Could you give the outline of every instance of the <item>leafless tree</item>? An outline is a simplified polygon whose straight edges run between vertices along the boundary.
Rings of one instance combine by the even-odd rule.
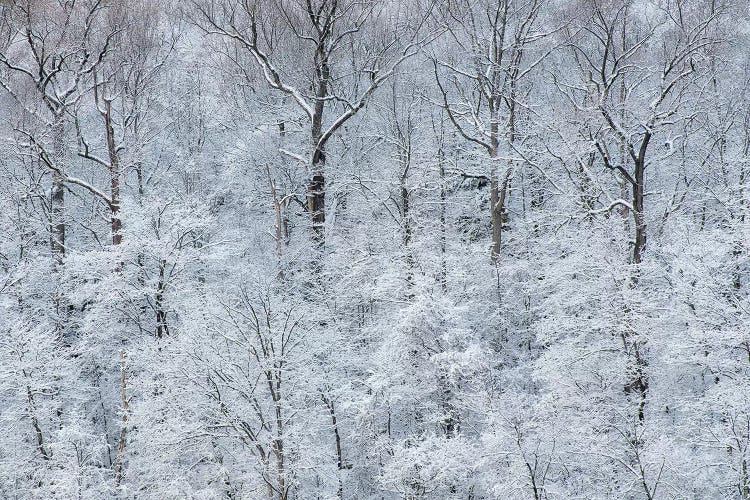
[[[519,109],[523,104],[520,98],[520,84],[548,54],[550,50],[533,52],[532,47],[549,34],[541,25],[539,18],[546,4],[545,0],[520,1],[510,0],[488,0],[477,2],[464,0],[448,3],[440,11],[438,22],[444,25],[448,33],[445,44],[460,50],[446,50],[446,54],[457,54],[451,58],[433,55],[432,59],[436,81],[448,117],[463,138],[487,151],[490,159],[489,175],[482,175],[490,181],[490,212],[492,228],[492,244],[491,255],[494,263],[500,254],[508,188],[514,171],[513,160],[518,133],[517,124]],[[500,163],[507,162],[506,168],[500,173]]]
[[[376,90],[393,75],[402,62],[418,53],[420,46],[429,35],[420,34],[424,13],[417,12],[416,21],[394,24],[385,6],[373,1],[360,2],[349,0],[297,0],[286,2],[259,0],[230,1],[226,0],[194,0],[195,21],[208,33],[222,36],[232,40],[250,53],[268,86],[291,99],[303,115],[309,137],[309,145],[305,154],[299,155],[289,151],[284,152],[307,167],[308,175],[306,208],[311,218],[314,238],[318,244],[324,244],[325,214],[325,189],[326,146],[341,127],[365,107]],[[279,43],[281,32],[296,40],[285,53],[285,44]],[[353,49],[354,73],[345,52]],[[299,51],[292,55],[289,49]]]
[[[657,4],[659,15],[649,19],[647,14],[637,11],[631,2],[590,0],[580,3],[585,13],[580,31],[590,43],[570,43],[571,49],[588,89],[592,94],[591,107],[599,117],[599,126],[592,138],[597,154],[606,167],[616,173],[629,188],[631,201],[619,200],[617,205],[627,208],[633,216],[634,237],[632,263],[641,264],[646,244],[646,224],[644,214],[645,174],[649,161],[649,146],[655,134],[689,118],[696,110],[690,108],[690,94],[699,79],[706,78],[710,65],[701,64],[721,41],[714,28],[724,9],[718,2],[690,8],[678,2],[661,2]],[[620,156],[614,152],[621,149],[624,153]]]
[[[110,49],[110,43],[115,32],[107,33],[102,39],[96,27],[107,7],[101,0],[89,0],[81,2],[39,2],[28,0],[14,0],[3,8],[3,38],[4,50],[0,52],[0,63],[7,69],[0,83],[22,105],[24,110],[36,119],[40,128],[19,130],[27,139],[28,145],[50,170],[52,179],[50,203],[51,250],[60,263],[65,255],[65,184],[79,185],[97,195],[103,194],[86,182],[67,173],[65,142],[65,120],[73,105],[80,97],[87,83]],[[34,90],[35,98],[42,104],[41,109],[25,97],[24,87],[30,85]]]

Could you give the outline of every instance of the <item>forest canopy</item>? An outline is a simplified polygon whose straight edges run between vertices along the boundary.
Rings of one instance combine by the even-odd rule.
[[[750,7],[740,0],[2,0],[0,4],[0,499],[126,499],[750,499],[750,220]]]

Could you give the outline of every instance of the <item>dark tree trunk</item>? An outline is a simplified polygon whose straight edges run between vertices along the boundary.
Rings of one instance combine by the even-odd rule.
[[[166,261],[162,259],[159,263],[159,276],[155,300],[157,337],[161,338],[165,335],[169,335],[169,331],[166,312],[164,308],[164,294],[166,286],[165,279],[165,273]]]
[[[64,183],[63,178],[58,172],[52,172],[51,205],[51,250],[57,262],[61,263],[65,255],[66,234],[65,217]]]
[[[322,147],[316,150],[313,156],[312,169],[312,174],[307,186],[307,208],[311,218],[313,233],[313,238],[318,245],[323,246],[325,241],[325,154]]]
[[[400,192],[401,204],[402,226],[402,239],[406,268],[407,299],[411,299],[415,296],[412,289],[414,284],[414,259],[411,247],[412,235],[410,197],[409,191],[407,185],[409,166],[409,159],[407,153],[402,155],[402,162],[404,165],[404,169],[400,178]]]
[[[311,166],[311,177],[307,187],[307,207],[311,218],[314,242],[321,247],[325,245],[325,165],[326,161],[325,148],[325,139],[323,139],[323,118],[325,106],[325,100],[328,95],[328,83],[330,76],[330,71],[325,36],[319,40],[315,55],[316,70],[314,76],[316,96],[311,119],[312,157]]]
[[[491,259],[493,263],[496,263],[500,255],[502,235],[502,209],[500,201],[499,183],[497,167],[496,163],[498,154],[497,124],[494,121],[491,126],[491,147],[489,154],[492,165],[490,176],[490,211],[492,236]]]
[[[492,260],[495,264],[500,256],[502,241],[503,222],[504,224],[506,199],[510,179],[513,168],[509,167],[504,174],[502,179],[499,178],[496,172],[493,172],[490,185],[491,193],[490,201],[491,205],[492,229]]]
[[[111,115],[111,101],[105,100],[105,109],[104,116],[108,151],[110,162],[110,192],[111,202],[110,206],[111,212],[111,228],[112,244],[116,246],[120,244],[122,240],[122,236],[121,232],[122,224],[120,213],[121,204],[120,201],[120,175],[119,158],[115,142],[115,135]]]
[[[442,291],[447,292],[447,276],[446,253],[447,248],[446,227],[446,207],[447,195],[445,181],[445,153],[442,147],[438,150],[440,184],[440,236],[440,274],[439,278]]]
[[[51,249],[53,256],[58,264],[62,263],[65,255],[66,236],[65,213],[64,178],[61,171],[52,170],[52,180],[50,204],[50,222],[51,226],[50,237]],[[57,165],[60,170],[65,159],[64,144],[64,131],[61,117],[57,117],[54,127],[54,156],[53,160]]]
[[[342,451],[340,434],[335,410],[333,401],[321,393],[321,397],[330,414],[334,433],[336,454],[337,458],[337,466],[340,473],[345,469],[350,468],[345,464],[344,464]],[[338,498],[343,498],[343,484],[339,474],[339,483],[337,493]]]
[[[645,249],[647,236],[644,212],[645,172],[647,150],[651,137],[651,133],[647,131],[642,139],[635,162],[635,167],[632,186],[633,192],[632,202],[635,231],[635,237],[632,260],[634,264],[638,265],[642,263]],[[645,418],[644,412],[649,384],[648,375],[645,373],[647,362],[644,358],[645,343],[636,339],[631,340],[635,366],[634,367],[633,380],[629,383],[628,390],[636,392],[638,396],[638,418],[641,423]],[[633,284],[638,283],[639,271],[637,268],[633,277]]]
[[[493,171],[490,182],[490,195],[492,238],[492,246],[491,253],[492,261],[495,262],[498,260],[500,254],[502,237],[502,214],[500,204],[497,173]]]
[[[641,143],[635,163],[633,194],[633,213],[635,229],[635,239],[633,251],[633,264],[640,264],[643,258],[643,254],[646,244],[646,227],[644,213],[645,161],[648,145],[651,138],[651,133],[647,131]]]

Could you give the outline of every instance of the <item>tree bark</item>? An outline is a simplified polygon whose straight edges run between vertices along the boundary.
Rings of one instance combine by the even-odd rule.
[[[446,255],[447,247],[446,209],[447,195],[445,181],[445,153],[442,145],[438,151],[439,170],[440,182],[440,214],[439,218],[440,224],[440,271],[439,279],[442,291],[447,293],[447,274]]]
[[[165,279],[165,273],[166,261],[162,258],[159,262],[159,276],[157,285],[157,289],[155,297],[156,321],[157,331],[157,338],[161,338],[165,335],[169,335],[169,330],[167,320],[167,315],[163,305],[164,299],[164,294],[166,286]]]
[[[65,255],[66,236],[65,213],[64,178],[61,172],[53,170],[51,174],[52,181],[50,202],[51,244],[51,250],[56,262],[61,265]],[[64,149],[64,129],[61,117],[55,117],[54,130],[53,160],[58,166],[62,165],[65,156]]]
[[[491,258],[492,264],[496,263],[500,255],[502,235],[502,208],[500,202],[499,184],[497,167],[498,157],[498,144],[499,146],[498,131],[497,112],[494,104],[491,107],[492,121],[490,127],[490,141],[489,154],[491,163],[490,182],[490,209],[492,236]]]
[[[401,202],[402,228],[402,241],[406,267],[406,276],[407,298],[412,299],[414,295],[412,290],[414,283],[414,259],[411,247],[412,236],[410,196],[407,184],[410,162],[410,153],[407,146],[406,151],[402,151],[399,155],[402,164],[403,170],[399,180],[399,187]]]
[[[646,227],[644,213],[645,164],[646,154],[651,135],[651,132],[646,132],[642,140],[635,163],[633,194],[633,213],[635,229],[635,238],[633,252],[633,264],[639,264],[642,262],[644,249],[646,244]]]
[[[44,460],[49,460],[49,455],[44,443],[43,433],[40,426],[36,411],[36,405],[31,386],[27,384],[26,386],[28,405],[29,403],[29,412],[37,443],[37,448]],[[22,372],[25,378],[29,378],[25,369]]]
[[[311,127],[312,150],[311,167],[311,176],[307,188],[307,207],[311,218],[314,242],[321,247],[325,245],[325,166],[326,162],[325,143],[321,140],[323,136],[323,118],[325,107],[325,100],[329,93],[328,84],[330,77],[330,69],[328,59],[327,43],[328,33],[323,31],[318,39],[315,55],[315,72],[314,77],[316,97],[312,108]],[[333,16],[335,12],[335,5],[330,15]]]
[[[340,434],[339,430],[333,401],[321,393],[321,397],[330,414],[334,433],[336,454],[337,458],[337,465],[339,472],[347,468],[348,468],[344,463],[343,459]],[[343,499],[343,484],[339,474],[338,482],[339,482],[337,494],[339,499]]]
[[[111,113],[111,100],[104,99],[105,110],[104,115],[108,151],[110,162],[109,168],[110,172],[110,198],[112,244],[116,246],[120,244],[122,240],[121,230],[122,226],[120,211],[121,204],[120,199],[120,175],[119,156],[117,151]]]
[[[307,186],[307,208],[311,218],[314,242],[319,246],[324,246],[325,242],[325,155],[322,147],[316,149],[313,156],[312,169],[312,174]]]
[[[492,170],[490,185],[491,194],[490,198],[491,212],[492,234],[492,252],[491,257],[493,263],[497,263],[500,256],[502,241],[502,235],[505,211],[506,197],[512,172],[512,167],[508,168],[503,175],[502,180],[499,176],[496,167]],[[491,157],[496,160],[497,156],[494,153]]]
[[[129,405],[127,395],[127,382],[125,362],[125,355],[121,350],[120,355],[120,369],[121,373],[120,388],[122,418],[121,427],[118,445],[118,451],[115,463],[115,485],[118,486],[121,484],[122,477],[124,453],[126,444],[128,418],[129,416]]]

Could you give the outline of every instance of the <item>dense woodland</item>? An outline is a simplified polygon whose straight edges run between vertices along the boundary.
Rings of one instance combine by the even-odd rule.
[[[750,7],[740,0],[0,0],[0,498],[6,499],[705,499],[750,499],[750,53]]]

